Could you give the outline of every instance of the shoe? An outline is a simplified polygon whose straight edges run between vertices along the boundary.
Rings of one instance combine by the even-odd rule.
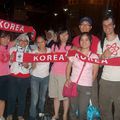
[[[63,115],[63,120],[67,120],[67,115]]]
[[[24,120],[23,116],[18,116],[18,120]]]
[[[0,120],[4,120],[6,119],[2,116],[1,115]]]
[[[59,118],[60,117],[53,116],[51,120],[58,120]]]
[[[44,115],[44,113],[39,113],[39,117],[43,117]]]
[[[13,120],[13,116],[12,115],[8,115],[6,119],[7,120]]]
[[[31,116],[29,116],[28,120],[36,120],[36,118]]]

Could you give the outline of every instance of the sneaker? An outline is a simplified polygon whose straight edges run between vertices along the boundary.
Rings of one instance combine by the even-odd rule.
[[[39,113],[39,117],[43,117],[44,115],[44,113]]]
[[[24,120],[23,116],[18,116],[18,120]]]
[[[10,116],[7,116],[6,120],[13,120],[13,116],[12,115],[8,115]]]
[[[0,120],[4,120],[6,119],[2,116],[1,115]]]

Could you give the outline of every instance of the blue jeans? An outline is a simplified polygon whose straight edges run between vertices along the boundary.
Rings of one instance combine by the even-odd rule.
[[[15,108],[16,103],[16,99],[18,99],[18,116],[23,116],[24,114],[25,106],[26,102],[25,104],[26,100],[27,90],[29,86],[29,83],[30,79],[28,78],[19,78],[11,76],[10,75],[10,79],[8,85],[8,99],[7,103],[8,101],[7,110],[7,115],[13,115]]]
[[[38,111],[39,113],[42,112],[40,113],[44,112],[44,107],[46,96],[47,91],[48,87],[49,76],[45,77],[46,78],[41,78],[33,76],[31,78],[31,99],[30,112],[30,116],[35,118],[37,115],[37,111],[36,107],[38,104]]]

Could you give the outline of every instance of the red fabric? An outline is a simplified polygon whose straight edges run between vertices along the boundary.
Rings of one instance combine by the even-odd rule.
[[[71,82],[69,86],[64,85],[63,89],[63,93],[62,93],[64,97],[77,97],[78,96],[77,85],[76,83]]]
[[[81,60],[85,62],[88,62],[96,64],[105,65],[116,66],[120,66],[120,57],[113,58],[107,59],[99,59],[89,58],[87,57],[83,54],[82,53],[75,50],[72,50],[68,52],[68,57],[73,56],[75,56],[77,53],[77,55],[79,58]]]
[[[25,53],[23,56],[23,62],[66,62],[67,60],[66,53],[62,52],[60,53],[55,53],[41,54]],[[68,57],[73,56],[79,57],[79,59],[85,62],[88,62],[96,64],[107,65],[116,66],[120,66],[120,57],[107,59],[98,59],[90,58],[75,50],[69,50],[68,54],[67,55]],[[16,61],[16,55],[14,55],[14,61]],[[15,52],[14,54],[16,54]]]
[[[92,36],[92,43],[90,49],[92,53],[96,53],[97,51],[99,41],[98,37],[94,36],[93,34]],[[80,36],[75,36],[77,37],[73,38],[72,44],[77,47],[81,47],[80,46],[79,42]]]
[[[23,33],[27,33],[28,32],[32,33],[31,38],[33,40],[35,40],[36,33],[35,29],[31,26],[27,26],[20,24],[14,23],[10,21],[5,21],[7,20],[0,19],[0,30],[8,31],[12,32]]]
[[[65,57],[66,53],[64,52],[58,52],[60,53],[55,53],[41,54],[32,54],[24,53],[24,58],[23,56],[24,61],[29,62],[34,62],[32,61],[40,62],[38,61],[45,62],[62,62],[60,61],[65,62],[67,61],[67,57]],[[47,56],[51,56],[52,57],[47,57]],[[47,59],[48,58],[50,59]]]
[[[12,76],[22,78],[26,78],[30,77],[30,74],[21,74],[23,73],[13,74],[14,73],[10,74]]]

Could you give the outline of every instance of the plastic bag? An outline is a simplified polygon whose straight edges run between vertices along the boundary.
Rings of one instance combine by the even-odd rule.
[[[96,106],[92,105],[92,102],[90,98],[90,102],[89,105],[87,109],[87,120],[100,120],[100,111]]]

